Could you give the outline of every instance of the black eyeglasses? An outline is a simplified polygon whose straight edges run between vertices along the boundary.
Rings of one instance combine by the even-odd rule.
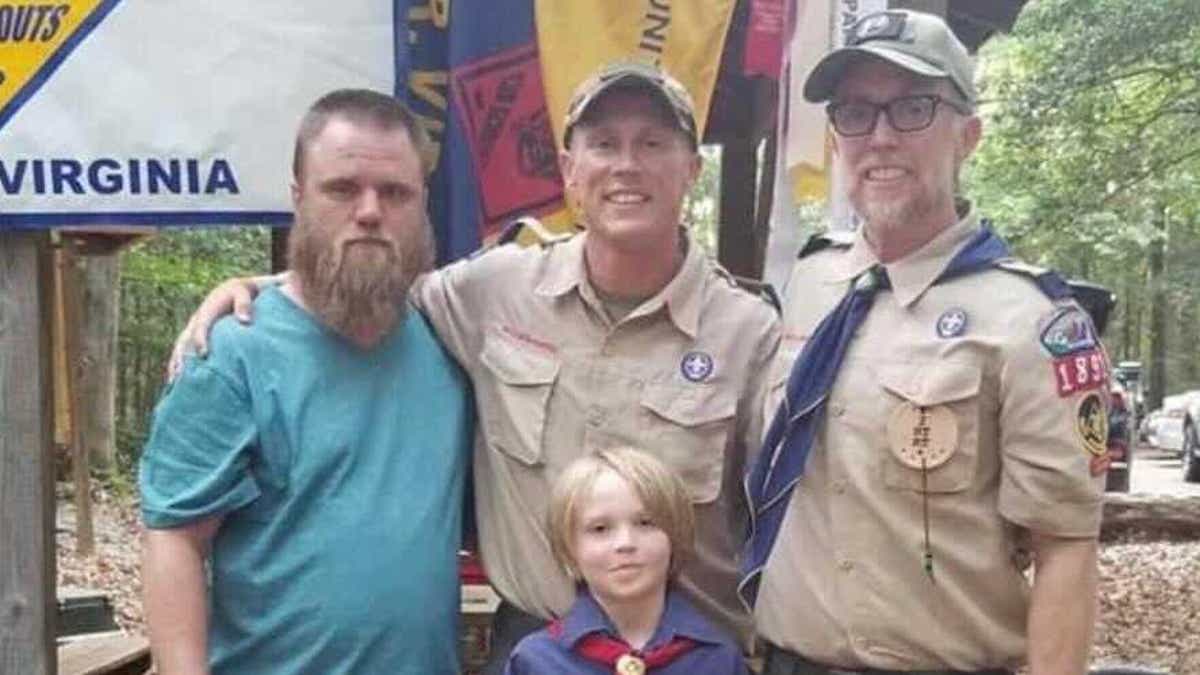
[[[939,104],[945,104],[961,114],[968,115],[971,111],[967,106],[934,94],[898,97],[882,104],[878,104],[864,101],[834,102],[826,106],[827,115],[837,133],[843,136],[850,137],[869,135],[874,131],[881,111],[885,112],[889,123],[897,132],[915,132],[927,128],[932,124]]]

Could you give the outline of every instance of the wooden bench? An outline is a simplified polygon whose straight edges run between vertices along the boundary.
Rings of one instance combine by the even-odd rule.
[[[150,670],[151,662],[148,639],[141,636],[118,633],[107,633],[73,639],[58,646],[58,675],[142,675]]]

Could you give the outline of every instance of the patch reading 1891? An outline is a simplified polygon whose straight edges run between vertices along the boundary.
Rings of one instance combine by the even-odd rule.
[[[1054,359],[1053,366],[1059,397],[1066,397],[1082,391],[1100,388],[1108,379],[1107,362],[1101,349],[1093,348]]]
[[[61,0],[57,2],[4,2],[0,0],[0,129],[51,75],[73,50],[103,19],[121,0]]]

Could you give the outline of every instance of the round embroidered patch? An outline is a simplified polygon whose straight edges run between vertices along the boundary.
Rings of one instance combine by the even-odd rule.
[[[941,405],[924,407],[905,402],[896,408],[889,419],[888,428],[889,446],[894,456],[906,467],[917,470],[931,470],[944,464],[953,456],[958,444],[958,425],[954,414],[947,406]]]
[[[1098,456],[1105,455],[1107,451],[1108,427],[1107,411],[1101,397],[1096,393],[1091,393],[1082,399],[1079,405],[1077,413],[1077,431],[1085,449],[1093,455]]]
[[[943,313],[938,319],[936,327],[937,334],[940,338],[947,339],[957,337],[963,335],[966,331],[968,320],[968,316],[965,310],[958,308],[953,308]]]
[[[714,360],[710,355],[704,352],[694,351],[686,354],[681,361],[680,367],[682,375],[688,380],[694,382],[699,382],[704,380],[710,376],[714,368]]]

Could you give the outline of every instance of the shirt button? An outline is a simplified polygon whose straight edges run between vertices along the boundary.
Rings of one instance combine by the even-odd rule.
[[[598,408],[594,407],[589,409],[587,417],[587,424],[593,427],[597,427],[603,424],[605,419],[604,411]]]
[[[839,418],[843,416],[847,410],[842,406],[834,406],[832,411],[834,416]]]
[[[853,569],[854,565],[852,561],[848,560],[842,560],[839,564],[840,569],[845,572],[849,572]]]
[[[835,481],[833,484],[833,489],[835,493],[840,495],[845,493],[846,489],[846,483],[843,481]]]

